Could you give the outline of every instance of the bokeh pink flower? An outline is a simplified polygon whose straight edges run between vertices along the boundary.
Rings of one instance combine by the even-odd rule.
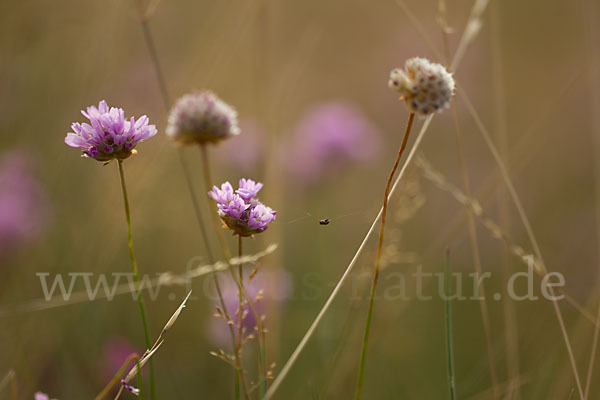
[[[281,305],[292,296],[293,290],[293,281],[291,275],[287,272],[282,270],[268,271],[265,270],[258,273],[250,282],[245,284],[245,289],[249,297],[253,299],[257,297],[262,289],[263,292],[261,300],[254,303],[254,307],[257,313],[262,316],[268,313],[267,308],[268,304],[275,303]],[[239,296],[237,284],[230,279],[222,279],[220,285],[226,310],[232,320],[237,324],[238,317],[236,315],[239,305]],[[214,317],[210,321],[207,327],[207,333],[210,340],[216,345],[220,347],[226,347],[232,343],[225,319]],[[246,333],[252,333],[256,326],[256,317],[247,304],[245,304],[243,314],[242,327]],[[268,325],[268,318],[265,323]],[[249,277],[246,275],[245,280]]]
[[[49,211],[48,199],[42,187],[34,175],[32,160],[23,153],[13,152],[3,155],[0,161],[0,256],[7,254],[18,247],[34,240],[41,235],[47,223]]]
[[[309,183],[315,183],[336,175],[342,170],[356,163],[363,163],[373,159],[378,154],[380,147],[380,136],[378,131],[358,107],[345,101],[331,101],[314,105],[306,113],[297,125],[296,131],[286,152],[286,163],[290,172],[297,182]]]

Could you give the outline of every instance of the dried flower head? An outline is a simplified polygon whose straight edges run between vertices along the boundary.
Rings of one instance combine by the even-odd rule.
[[[172,109],[168,118],[167,135],[176,141],[183,144],[194,143],[216,143],[240,133],[238,125],[236,110],[222,100],[209,90],[185,95],[180,98]]]
[[[402,94],[407,106],[410,111],[423,116],[429,115],[433,112],[442,110],[449,107],[450,101],[454,93],[455,83],[452,76],[443,65],[437,63],[433,63],[426,59],[417,57],[406,60],[404,70],[397,68],[391,72],[388,85]]]
[[[72,123],[73,132],[68,133],[65,139],[65,143],[72,147],[83,149],[83,155],[103,162],[115,159],[123,160],[129,157],[138,143],[155,135],[157,131],[155,125],[149,125],[149,118],[144,115],[136,120],[132,117],[126,121],[123,109],[113,107],[109,108],[106,101],[102,100],[97,108],[93,106],[88,107],[86,111],[80,111],[91,123]]]
[[[222,184],[220,189],[214,185],[212,191],[208,193],[210,197],[216,201],[219,215],[227,228],[233,230],[233,233],[242,236],[250,236],[262,232],[268,228],[268,224],[275,219],[277,212],[261,203],[256,196],[264,184],[248,179],[241,179],[239,182],[239,188],[235,191],[230,183],[226,182]]]

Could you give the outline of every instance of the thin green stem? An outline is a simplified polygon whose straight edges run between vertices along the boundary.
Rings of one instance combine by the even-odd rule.
[[[128,246],[134,279],[137,287],[137,299],[141,315],[144,332],[144,336],[147,350],[151,348],[150,336],[144,304],[141,294],[141,287],[139,281],[138,269],[133,246],[131,223],[131,216],[124,172],[122,164],[122,160],[118,160],[118,165],[125,210],[128,232]],[[154,371],[153,360],[150,358],[149,363],[150,396],[152,400],[155,400],[155,392]]]
[[[210,164],[207,147],[201,144],[202,168],[205,192],[210,192],[212,188],[211,185],[212,182]],[[229,249],[226,246],[220,225],[215,213],[211,208],[209,212],[213,221],[222,250],[226,260],[230,259]],[[225,306],[219,282],[215,273],[214,278],[215,285],[223,311],[228,321],[232,321]],[[241,389],[240,384],[242,377],[242,373],[240,369],[236,367],[235,375],[235,399],[241,399]],[[228,323],[228,327],[236,360],[236,366],[238,365],[238,355],[236,350],[237,346],[235,334],[234,330],[231,324]]]
[[[244,308],[244,289],[243,266],[242,262],[238,266],[238,291],[239,297],[238,320],[238,332],[236,352],[237,358],[236,356],[237,368],[240,373],[241,382],[244,393],[245,399],[249,400],[249,391],[245,381],[242,363],[243,330]],[[238,256],[241,258],[243,254],[242,240],[242,236],[238,235]],[[248,304],[251,305],[251,300],[248,298]]]
[[[243,265],[240,263],[238,266],[238,276],[240,287],[238,291],[238,296],[239,302],[237,315],[238,331],[236,350],[237,357],[236,361],[238,370],[242,372],[242,345],[243,323]],[[238,254],[240,258],[243,254],[242,241],[242,236],[238,236]]]
[[[145,41],[154,67],[157,80],[165,108],[168,113],[170,105],[170,100],[165,78],[160,64],[158,55],[148,23],[147,16],[140,1],[138,0],[137,5],[138,7],[139,19]],[[215,258],[212,252],[210,244],[202,218],[188,168],[181,150],[178,153],[188,189],[193,205],[197,221],[200,228],[205,247],[211,263],[215,263]],[[220,306],[226,318],[232,341],[233,348],[235,348],[235,337],[233,329],[229,323],[230,319],[228,312],[226,308],[219,282],[216,273],[212,273],[213,279],[218,295]],[[236,371],[236,392],[239,391],[239,371]]]
[[[388,203],[388,199],[391,185],[395,173],[397,169],[402,155],[406,147],[414,119],[415,114],[411,113],[408,120],[402,142],[395,162],[387,181],[383,203],[380,232],[376,258],[375,263],[375,269],[370,293],[369,306],[366,321],[361,353],[356,394],[356,400],[359,400],[362,390],[367,349],[373,310],[375,295],[379,276],[382,251]]]
[[[454,351],[453,345],[452,322],[452,312],[450,292],[451,283],[451,270],[450,266],[449,249],[446,252],[445,286],[445,315],[446,331],[448,366],[448,376],[449,384],[450,400],[456,400],[456,385],[455,374]]]

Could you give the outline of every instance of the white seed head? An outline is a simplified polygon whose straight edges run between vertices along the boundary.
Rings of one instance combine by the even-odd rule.
[[[417,57],[406,60],[404,70],[397,68],[391,72],[388,85],[402,94],[402,99],[404,99],[409,110],[421,116],[426,116],[436,111],[440,112],[444,109],[449,107],[450,101],[454,93],[455,85],[453,77],[442,64],[433,63],[426,59]]]
[[[238,125],[236,110],[210,91],[203,91],[185,95],[180,98],[170,112],[166,132],[169,137],[182,144],[195,143],[215,143],[240,133]]]

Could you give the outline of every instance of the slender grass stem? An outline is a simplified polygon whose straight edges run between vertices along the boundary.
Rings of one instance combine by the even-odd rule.
[[[157,50],[148,23],[148,19],[146,13],[140,0],[137,1],[139,20],[142,30],[144,39],[151,58],[158,84],[166,111],[169,112],[170,103],[170,99],[165,77],[160,64]],[[197,221],[200,228],[205,247],[211,263],[216,261],[212,251],[200,211],[189,171],[181,149],[178,153],[188,189],[193,205]],[[227,321],[231,320],[228,312],[226,308],[219,282],[216,273],[212,273],[213,279],[221,307]],[[232,342],[232,348],[235,348],[235,335],[233,329],[229,323],[227,323]],[[236,371],[235,385],[237,394],[239,391],[240,371]]]
[[[238,266],[239,277],[236,277],[232,269],[230,269],[234,281],[238,285],[238,289],[242,297],[241,301],[246,298],[249,307],[257,322],[258,331],[258,345],[262,368],[258,369],[265,375],[260,377],[261,385],[261,396],[266,390],[266,359],[264,331],[262,325],[262,317],[256,310],[252,303],[252,300],[246,292],[243,283],[243,277],[241,273],[242,265]],[[208,193],[211,189],[212,177],[208,150],[206,145],[200,145],[201,151],[205,189]],[[214,212],[210,212],[211,216],[213,217],[216,230],[220,245],[226,260],[230,260],[231,256],[223,234],[219,220]],[[236,378],[236,382],[240,381],[236,386],[240,391],[239,384],[243,387],[247,397],[247,391],[242,369]],[[236,364],[238,364],[238,352],[235,350]],[[235,333],[234,336],[234,349],[237,349],[237,344],[235,341]],[[238,335],[239,341],[242,335]],[[239,363],[241,368],[241,359]]]
[[[237,320],[238,332],[236,348],[236,358],[237,368],[240,372],[240,380],[243,388],[245,400],[250,400],[249,391],[244,376],[244,372],[242,362],[243,330],[244,308],[244,289],[243,266],[241,262],[238,266],[238,290],[239,306],[237,314],[238,319]],[[238,256],[241,258],[243,254],[243,245],[242,236],[238,235]],[[252,301],[248,298],[248,305]]]
[[[490,319],[485,300],[485,290],[482,282],[478,287],[479,297],[483,299],[479,301],[485,338],[488,362],[494,400],[500,397],[497,374],[495,364],[493,358],[490,323]],[[457,152],[460,164],[461,175],[464,193],[471,198],[471,194],[466,163],[464,155],[462,135],[456,106],[453,107],[453,117],[456,135]],[[478,238],[473,215],[470,208],[465,207],[467,216],[467,226],[473,263],[478,276],[482,275],[481,257],[480,256]],[[448,29],[446,25],[445,12],[445,0],[440,0],[439,4],[440,14],[439,18],[441,27],[444,53],[447,65],[450,65],[450,56],[448,40]]]
[[[479,303],[486,346],[486,350],[493,395],[493,399],[499,399],[500,393],[496,369],[493,356],[490,319],[486,303],[485,287],[482,282],[477,285],[478,289]],[[467,167],[464,155],[462,133],[459,122],[457,107],[453,105],[453,117],[455,126],[457,151],[460,167],[463,190],[466,195],[471,198],[471,193],[468,175]],[[473,214],[471,209],[466,206],[467,225],[472,258],[477,276],[481,277],[483,273],[480,253],[479,248],[479,242]]]
[[[137,288],[137,299],[143,324],[145,344],[147,349],[151,349],[150,335],[143,298],[141,294],[137,264],[135,256],[132,238],[131,219],[131,215],[124,173],[122,164],[122,160],[118,160],[118,165],[125,210],[128,233],[128,245],[132,270]],[[150,396],[152,400],[155,400],[155,390],[154,371],[153,360],[149,359],[149,366]]]
[[[489,133],[467,95],[458,84],[458,91],[466,105],[491,153],[496,162],[507,187],[510,196],[528,236],[534,251],[535,256],[539,261],[541,270],[545,275],[548,272],[538,243],[530,222],[504,163]],[[585,398],[583,389],[579,375],[576,361],[562,314],[555,296],[555,289],[550,285],[546,285],[551,296],[553,306],[556,316],[566,348],[580,399]]]
[[[369,306],[366,320],[364,336],[362,346],[359,368],[356,395],[356,400],[359,400],[361,395],[363,382],[367,348],[373,311],[374,301],[379,275],[380,269],[380,264],[383,245],[386,218],[389,194],[394,175],[398,167],[402,155],[406,147],[414,119],[415,113],[410,113],[404,135],[397,157],[387,181],[383,203],[380,232],[375,263],[375,268],[369,300]]]
[[[236,395],[241,397],[241,391],[243,390],[245,397],[249,399],[248,389],[246,383],[242,367],[241,352],[241,348],[238,352],[239,342],[241,339],[241,335],[238,331],[238,342],[235,341],[235,334],[232,333],[233,337],[237,369],[236,376]],[[199,149],[201,149],[204,181],[206,193],[211,190],[212,177],[207,146],[202,144]],[[221,249],[226,260],[231,259],[231,254],[225,240],[219,220],[214,212],[210,212],[214,222],[215,228]],[[248,303],[251,310],[257,319],[259,325],[260,323],[259,316],[252,304],[251,300],[245,292],[243,284],[243,277],[241,274],[242,267],[240,264],[239,268],[240,276],[236,277],[232,269],[230,268],[233,280],[237,285],[242,297],[242,303],[245,296],[248,300]],[[259,352],[263,355],[262,342],[259,336]],[[241,329],[241,318],[238,322]]]
[[[504,77],[503,40],[500,8],[502,4],[494,1],[491,5],[490,25],[491,51],[492,91],[494,99],[494,124],[497,128],[496,138],[501,155],[506,164],[510,161],[507,118],[506,83]],[[520,400],[520,378],[518,328],[515,303],[506,295],[502,300],[504,318],[505,324],[504,328],[506,359],[506,369],[509,383],[505,400]],[[508,196],[506,188],[502,186],[497,190],[498,216],[500,225],[504,232],[510,234],[511,222]],[[503,284],[508,285],[512,272],[510,262],[510,253],[507,248],[501,258]]]
[[[452,325],[452,312],[450,288],[451,288],[451,273],[449,251],[447,249],[446,254],[445,283],[445,317],[447,349],[448,376],[449,384],[450,400],[456,400],[456,387],[455,370]]]
[[[205,192],[209,192],[211,189],[212,180],[208,150],[205,145],[200,145],[202,162],[202,169]],[[226,260],[230,259],[231,256],[228,248],[224,240],[223,234],[217,217],[213,210],[209,210],[221,248]],[[238,368],[236,368],[235,375],[235,395],[236,399],[241,399],[241,388],[240,384],[242,379],[242,371]],[[232,342],[232,347],[234,350],[235,360],[236,366],[241,365],[238,359],[236,335],[233,328],[230,323],[228,326]],[[225,314],[228,321],[232,320],[231,319],[225,307],[221,289],[215,274],[215,283],[223,311]]]
[[[382,206],[370,226],[367,232],[349,263],[324,304],[320,310],[296,347],[269,388],[264,398],[266,400],[273,398],[283,381],[288,375],[291,369],[298,359],[317,329],[324,316],[330,308],[334,300],[340,292],[343,285],[347,280],[356,265],[357,261],[365,248],[367,243],[375,231],[375,228],[382,214],[383,209]],[[393,195],[402,179],[407,168],[414,157],[432,121],[433,115],[429,115],[431,116],[424,122],[416,139],[390,191],[390,197]]]
[[[244,296],[246,298],[248,305],[255,318],[257,326],[258,355],[259,359],[258,361],[259,383],[261,399],[266,391],[266,373],[267,375],[264,339],[264,331],[262,325],[262,317],[257,311],[253,305],[253,300],[247,292],[244,285],[243,269],[243,265],[241,262],[238,266],[238,275],[239,310],[238,345],[239,357],[238,355],[240,366],[242,362],[242,355],[243,313]],[[243,255],[243,237],[238,234],[238,255],[241,259]]]

